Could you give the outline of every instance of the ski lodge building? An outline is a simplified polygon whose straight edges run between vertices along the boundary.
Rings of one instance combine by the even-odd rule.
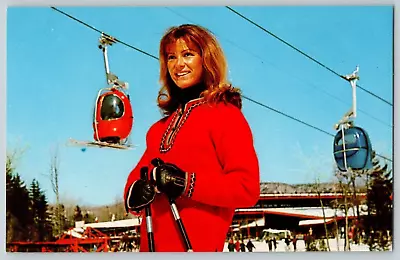
[[[227,235],[240,234],[244,237],[264,237],[269,230],[287,230],[292,233],[301,234],[305,234],[309,233],[310,227],[316,236],[325,236],[325,221],[331,237],[335,236],[336,226],[339,230],[345,225],[346,217],[346,210],[349,225],[359,217],[360,221],[368,214],[366,205],[362,205],[362,201],[366,199],[366,193],[358,192],[355,194],[350,194],[346,197],[347,203],[355,201],[360,205],[358,208],[354,207],[344,208],[344,203],[345,199],[342,193],[332,191],[336,190],[332,186],[328,186],[321,188],[319,194],[311,189],[290,190],[291,185],[287,185],[288,189],[287,188],[280,191],[270,183],[266,183],[261,185],[261,192],[259,201],[253,208],[242,208],[236,209],[230,232]]]

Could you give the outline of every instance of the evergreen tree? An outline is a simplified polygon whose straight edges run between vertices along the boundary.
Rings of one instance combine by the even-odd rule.
[[[18,173],[16,172],[15,163],[17,153],[7,153],[6,162],[6,242],[19,241],[45,241],[51,239],[51,222],[49,217],[47,200],[45,195],[41,190],[38,183],[35,179],[28,189]]]
[[[87,223],[91,223],[95,222],[95,217],[90,211],[86,211],[86,212],[83,218],[86,224]]]
[[[393,203],[391,197],[393,190],[393,183],[392,170],[388,168],[388,164],[386,163],[382,166],[377,158],[373,158],[373,162],[374,166],[369,175],[368,189],[367,193],[368,215],[366,221],[367,233],[370,238],[369,243],[371,250],[387,250],[389,245],[388,230],[391,235],[393,228]]]
[[[6,220],[7,222],[6,227],[7,237],[7,241],[25,241],[30,240],[34,232],[33,217],[30,210],[30,206],[31,202],[29,196],[29,192],[24,183],[21,179],[18,173],[13,174],[13,170],[6,171]]]
[[[38,184],[35,179],[31,183],[29,192],[30,202],[30,206],[29,208],[32,215],[33,220],[33,224],[34,230],[31,237],[32,241],[40,241],[38,227],[39,229],[39,217],[37,211],[37,205],[40,194],[39,192],[39,188]]]
[[[48,209],[48,203],[45,195],[41,189],[38,182],[34,179],[31,184],[30,189],[30,197],[32,202],[31,205],[31,211],[33,215],[35,230],[36,228],[36,233],[35,237],[37,241],[46,241],[51,240],[52,236],[52,225],[50,221]]]
[[[75,223],[77,221],[82,221],[83,219],[83,217],[81,209],[79,206],[80,205],[76,205],[75,211],[74,214],[74,219]]]

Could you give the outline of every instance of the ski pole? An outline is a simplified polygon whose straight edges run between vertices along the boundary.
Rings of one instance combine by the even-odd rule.
[[[145,208],[146,224],[147,230],[148,244],[150,253],[151,252],[155,252],[155,244],[153,230],[152,221],[152,217],[150,205],[147,205]],[[147,181],[148,181],[148,167],[142,167],[141,170],[141,179]]]
[[[193,252],[193,248],[192,247],[188,236],[182,221],[179,214],[178,210],[176,206],[175,200],[171,198],[169,198],[169,202],[171,209],[172,212],[174,216],[174,218],[178,226],[180,232],[184,240],[187,250],[187,252]]]

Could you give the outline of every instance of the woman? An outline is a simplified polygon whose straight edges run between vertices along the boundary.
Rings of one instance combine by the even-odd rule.
[[[241,96],[239,90],[227,83],[226,76],[227,67],[223,52],[214,36],[207,29],[194,25],[183,25],[169,29],[160,41],[160,82],[162,87],[158,97],[158,106],[166,116],[154,124],[146,134],[146,149],[137,165],[130,174],[125,185],[125,206],[133,214],[141,212],[146,205],[151,205],[156,252],[179,252],[186,251],[184,243],[171,211],[168,198],[174,198],[182,220],[193,248],[194,252],[222,252],[227,233],[231,224],[235,208],[254,206],[258,200],[260,191],[259,166],[253,143],[251,130],[241,111]],[[141,230],[141,251],[148,251],[148,243],[146,233],[146,221],[142,221]],[[152,180],[140,180],[140,171],[148,167]],[[208,238],[208,242],[204,244],[204,235]]]

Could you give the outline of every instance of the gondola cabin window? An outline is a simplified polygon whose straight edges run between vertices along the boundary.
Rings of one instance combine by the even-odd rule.
[[[108,120],[117,119],[122,117],[124,113],[124,107],[123,103],[120,98],[115,95],[111,94],[113,95],[108,95],[103,98],[101,110],[101,119],[104,120]]]

